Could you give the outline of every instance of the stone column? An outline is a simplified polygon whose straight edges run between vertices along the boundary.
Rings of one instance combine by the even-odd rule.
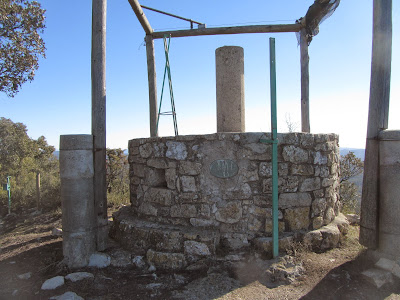
[[[379,194],[380,198],[379,217],[379,251],[396,259],[400,258],[400,130],[386,130],[380,132],[379,137],[380,142],[379,145],[380,157],[379,161],[380,165],[379,172],[380,170]]]
[[[70,268],[77,268],[87,266],[90,257],[96,250],[96,223],[94,205],[94,198],[93,135],[62,135],[60,138],[60,168],[61,190],[62,214],[63,240],[63,254]]]
[[[244,85],[244,52],[242,47],[234,46],[226,46],[216,49],[216,91],[217,113],[217,132],[245,132],[245,108]]]

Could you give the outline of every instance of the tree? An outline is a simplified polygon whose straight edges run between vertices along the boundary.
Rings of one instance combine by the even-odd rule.
[[[29,0],[0,0],[0,91],[5,93],[10,97],[14,97],[23,83],[34,80],[35,72],[39,66],[38,62],[40,57],[45,57],[45,44],[41,36],[45,27],[45,11],[38,2]]]
[[[107,184],[108,198],[110,203],[119,204],[123,203],[128,202],[129,198],[129,166],[127,156],[121,148],[114,149],[106,148],[106,167],[107,175],[106,180]]]
[[[41,205],[51,208],[60,204],[60,185],[58,161],[53,154],[55,149],[53,146],[48,145],[46,139],[42,136],[36,140],[30,138],[27,134],[27,129],[25,125],[21,123],[14,123],[10,119],[0,118],[0,183],[5,183],[6,177],[11,176],[12,199],[13,209],[24,208],[29,208],[37,205],[36,198],[36,179],[37,173],[42,173],[42,184]],[[7,198],[6,193],[0,191],[0,208],[4,208]]]
[[[290,114],[286,113],[285,116],[285,120],[288,130],[289,133],[291,133],[295,132],[298,128],[298,124],[297,122],[293,122],[291,118]]]
[[[356,184],[349,180],[363,172],[363,161],[357,157],[356,157],[354,153],[350,151],[347,155],[341,156],[340,161],[340,172],[341,176],[340,183],[340,194],[344,212],[352,212],[350,213],[358,212],[359,208],[359,202],[360,196]]]

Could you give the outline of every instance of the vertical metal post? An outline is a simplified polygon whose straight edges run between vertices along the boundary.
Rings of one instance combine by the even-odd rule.
[[[276,70],[275,47],[275,41],[274,37],[269,39],[270,53],[270,83],[271,105],[271,121],[272,143],[272,189],[273,211],[272,217],[273,219],[273,257],[277,257],[279,254],[279,243],[278,216],[278,171],[277,148],[277,116],[276,93]]]
[[[106,178],[106,10],[107,0],[93,0],[92,5],[92,58],[91,70],[92,82],[92,133],[94,140],[94,190],[95,214],[97,218],[97,250],[102,252],[106,247],[108,232],[107,201]]]

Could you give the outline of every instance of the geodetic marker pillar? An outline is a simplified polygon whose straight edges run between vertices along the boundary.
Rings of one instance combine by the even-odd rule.
[[[62,135],[60,138],[60,168],[61,190],[62,214],[63,242],[63,254],[69,267],[76,268],[87,266],[89,261],[90,255],[96,251],[96,235],[97,225],[95,217],[94,202],[94,189],[93,185],[94,181],[93,152],[93,135]]]
[[[216,91],[217,113],[217,132],[245,132],[245,108],[244,85],[244,51],[242,47],[234,46],[226,46],[216,49],[215,53],[216,57]]]

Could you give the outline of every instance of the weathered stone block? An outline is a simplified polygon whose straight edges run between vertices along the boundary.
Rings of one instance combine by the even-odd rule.
[[[290,133],[288,133],[278,136],[278,138],[281,144],[285,144],[294,145],[296,146],[299,145],[299,134],[294,132]]]
[[[191,176],[181,176],[180,178],[182,191],[185,192],[196,192],[197,190],[196,185],[195,178]]]
[[[265,227],[264,229],[267,235],[270,236],[272,235],[273,231],[273,223],[272,219],[267,219],[265,222]],[[281,221],[278,221],[278,232],[281,233],[285,231],[285,222]]]
[[[147,166],[159,169],[166,169],[168,166],[165,160],[163,159],[151,159],[147,160]]]
[[[318,178],[308,178],[304,180],[300,187],[300,192],[312,191],[320,189],[321,185],[321,181],[320,178],[316,177]]]
[[[248,230],[251,231],[261,231],[263,226],[263,222],[259,219],[253,216],[250,216],[248,220]]]
[[[326,209],[327,203],[325,198],[317,198],[313,201],[312,206],[312,216],[323,216],[324,213]]]
[[[211,210],[209,205],[207,204],[201,204],[198,212],[198,216],[201,217],[210,217],[211,213]]]
[[[300,139],[300,145],[305,148],[308,149],[312,149],[314,145],[314,135],[312,134],[301,134]]]
[[[330,223],[330,222],[334,220],[335,216],[335,213],[333,208],[332,207],[328,207],[325,212],[324,219],[324,225],[326,225]]]
[[[316,198],[320,198],[324,197],[325,194],[324,189],[321,189],[313,191],[314,197]]]
[[[322,165],[327,164],[328,160],[328,157],[320,152],[316,152],[314,156],[314,164]]]
[[[337,247],[338,243],[339,243],[341,234],[337,226],[333,225],[329,225],[325,226],[320,229],[322,236],[321,250],[323,251]]]
[[[195,227],[215,227],[219,225],[219,222],[218,222],[214,220],[203,219],[197,218],[190,218],[190,224],[194,226]]]
[[[241,170],[240,173],[241,178],[242,182],[250,182],[257,181],[259,180],[258,171],[257,169],[253,170]]]
[[[157,188],[151,187],[145,192],[144,197],[144,201],[147,202],[157,203],[164,206],[171,206],[173,203],[173,195],[172,191],[165,188]]]
[[[336,180],[337,182],[337,178],[335,177],[331,177],[329,178],[325,178],[322,180],[322,184],[320,184],[324,187],[332,186],[335,182]]]
[[[187,156],[187,149],[185,144],[181,142],[169,141],[167,141],[166,144],[167,148],[166,157],[177,160],[185,160]]]
[[[248,239],[246,234],[232,233],[227,233],[222,236],[221,237],[221,243],[224,248],[228,250],[237,250],[245,248],[250,246]]]
[[[259,166],[259,175],[262,177],[271,177],[272,175],[272,163],[270,162],[261,162]],[[278,175],[281,176],[287,176],[289,172],[289,168],[287,163],[283,163],[279,162],[278,165]]]
[[[319,176],[324,178],[329,177],[330,173],[330,168],[327,166],[318,166],[315,168],[315,172],[314,176]]]
[[[183,175],[199,175],[201,170],[202,166],[200,163],[184,161],[181,161],[179,167],[179,173]]]
[[[176,187],[176,169],[172,168],[170,168],[165,170],[165,180],[168,188],[171,189],[175,189]]]
[[[251,207],[250,205],[248,212],[253,215],[265,218],[267,214],[267,210],[270,210],[268,209],[253,205]]]
[[[146,257],[148,262],[158,268],[163,269],[168,269],[177,270],[182,269],[187,266],[187,263],[184,254],[178,253],[173,253],[157,252],[153,250],[149,249],[147,252]]]
[[[284,214],[284,218],[287,222],[289,231],[295,231],[308,229],[310,223],[310,219],[309,215],[310,209],[309,207],[303,207],[299,208],[290,208],[286,209]]]
[[[293,164],[291,168],[291,174],[294,175],[301,175],[306,176],[313,175],[314,173],[314,169],[312,165],[304,164],[296,165],[298,164]]]
[[[133,174],[132,174],[133,176],[142,177],[140,178],[144,177],[144,165],[140,164],[132,164],[131,167]]]
[[[149,203],[145,202],[141,204],[138,209],[138,212],[145,215],[153,216],[157,216],[157,208],[156,208]]]
[[[310,206],[312,201],[311,195],[308,193],[281,193],[279,197],[279,202],[278,200],[279,206],[280,208],[299,207]]]
[[[287,146],[283,147],[283,149],[282,154],[285,161],[288,161],[294,163],[306,163],[308,160],[308,151],[305,150],[301,148],[290,145],[291,146]]]
[[[323,225],[323,217],[321,216],[319,216],[312,219],[312,225],[314,230],[317,229],[321,228]]]
[[[161,187],[166,186],[165,170],[161,169],[146,168],[144,174],[146,184],[153,187]]]
[[[241,219],[242,215],[242,209],[240,201],[234,201],[230,202],[222,202],[217,205],[217,211],[215,212],[215,216],[218,221],[225,223],[232,224],[237,222]]]
[[[269,145],[258,142],[259,143],[250,143],[245,145],[245,148],[247,148],[254,152],[255,153],[259,154],[263,154],[269,152],[271,148],[270,147]]]
[[[171,207],[171,217],[176,218],[189,218],[196,217],[197,215],[197,210],[195,205],[189,204],[182,204],[180,205],[175,205]]]
[[[299,181],[297,176],[289,176],[285,177],[282,177],[278,178],[278,189],[280,193],[291,192],[297,192],[298,188]],[[268,178],[263,180],[263,193],[272,193],[272,178]]]
[[[139,149],[140,156],[143,158],[148,158],[152,155],[153,151],[152,145],[148,143],[145,144],[140,146]]]
[[[207,256],[211,255],[211,253],[207,245],[203,243],[194,241],[185,241],[184,244],[184,251],[185,255],[192,256]]]

